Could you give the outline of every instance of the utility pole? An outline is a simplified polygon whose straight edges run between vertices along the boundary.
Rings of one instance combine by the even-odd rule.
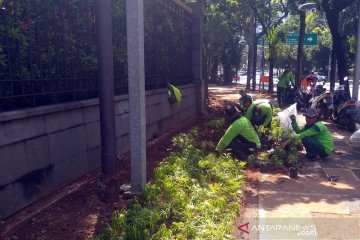
[[[253,37],[252,60],[252,90],[255,91],[256,87],[256,74],[257,56],[257,45],[256,28],[256,18],[254,15],[253,24]]]
[[[265,69],[265,40],[263,37],[262,42],[262,48],[261,63],[261,69],[260,78],[264,76],[265,74],[264,75]]]
[[[299,35],[299,39],[297,53],[297,64],[296,69],[297,73],[295,77],[295,87],[298,88],[300,87],[300,82],[302,78],[303,70],[304,50],[304,43],[305,27],[306,29],[305,23],[306,13],[302,11],[300,11],[300,18]]]
[[[250,29],[248,45],[248,57],[247,76],[247,82],[246,89],[250,89],[251,79],[253,76],[252,72],[254,55],[253,50],[255,39],[254,37],[256,33],[256,29],[254,28],[255,22],[255,15],[254,11],[250,8]]]

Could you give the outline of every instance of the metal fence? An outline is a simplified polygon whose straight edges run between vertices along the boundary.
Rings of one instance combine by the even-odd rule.
[[[58,103],[88,99],[97,97],[97,71],[95,18],[92,0],[63,1],[53,0],[4,0],[0,10],[0,111],[5,111]],[[147,90],[165,87],[169,82],[178,85],[192,82],[191,71],[191,23],[191,10],[179,4],[179,0],[145,0],[145,82]],[[125,0],[113,0],[113,26],[115,94],[126,94],[128,89],[127,78],[127,64]]]

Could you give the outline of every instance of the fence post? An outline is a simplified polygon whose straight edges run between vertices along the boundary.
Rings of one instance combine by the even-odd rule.
[[[130,118],[130,142],[131,164],[131,180],[132,192],[136,194],[141,192],[145,186],[146,182],[146,129],[145,106],[145,80],[144,57],[144,17],[143,0],[127,0],[126,3],[127,29],[127,41],[128,63],[129,102]]]
[[[197,2],[194,2],[189,4],[193,11],[192,18],[192,76],[195,84],[196,106],[196,111],[198,115],[204,115],[204,109],[205,101],[204,97],[205,95],[204,80],[202,76],[202,45],[203,41],[202,36],[203,22],[202,24],[203,16],[203,7],[201,3]]]
[[[117,170],[116,165],[117,158],[116,157],[115,123],[114,102],[114,78],[113,55],[112,26],[112,10],[111,6],[112,0],[95,0],[96,28],[98,71],[99,93],[100,120],[101,142],[101,160],[102,172],[104,175],[104,181],[105,185],[108,190],[104,190],[105,196],[104,200],[109,201],[115,200],[118,197],[116,184],[113,178]]]

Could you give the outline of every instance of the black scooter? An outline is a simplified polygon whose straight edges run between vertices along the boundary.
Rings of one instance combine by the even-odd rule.
[[[306,109],[310,107],[311,105],[310,100],[311,100],[313,96],[314,86],[309,86],[306,88],[299,88],[296,94],[296,98],[297,108],[299,110],[303,108],[304,109]]]
[[[357,100],[355,99],[351,99],[349,89],[347,85],[348,83],[348,79],[349,78],[345,77],[343,85],[339,85],[335,90],[334,95],[334,110],[331,115],[330,117],[333,122],[339,124],[346,126],[347,126],[348,130],[352,132],[356,131],[356,125],[358,117],[358,111],[356,106],[357,104]]]
[[[285,105],[289,105],[293,104],[297,101],[296,94],[296,89],[294,88],[290,85],[288,85],[286,90],[285,95],[284,101]]]

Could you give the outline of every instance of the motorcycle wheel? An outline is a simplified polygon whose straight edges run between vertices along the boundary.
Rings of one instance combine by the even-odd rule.
[[[331,109],[324,108],[323,110],[322,108],[322,112],[323,120],[328,120],[329,118],[332,114],[332,113]]]
[[[330,118],[334,123],[338,123],[339,117],[338,118],[338,113],[337,112],[333,110],[330,116]]]
[[[327,120],[329,118],[330,114],[328,109],[322,105],[320,101],[316,106],[316,108],[319,112],[320,110],[320,112],[319,116],[320,120]]]

